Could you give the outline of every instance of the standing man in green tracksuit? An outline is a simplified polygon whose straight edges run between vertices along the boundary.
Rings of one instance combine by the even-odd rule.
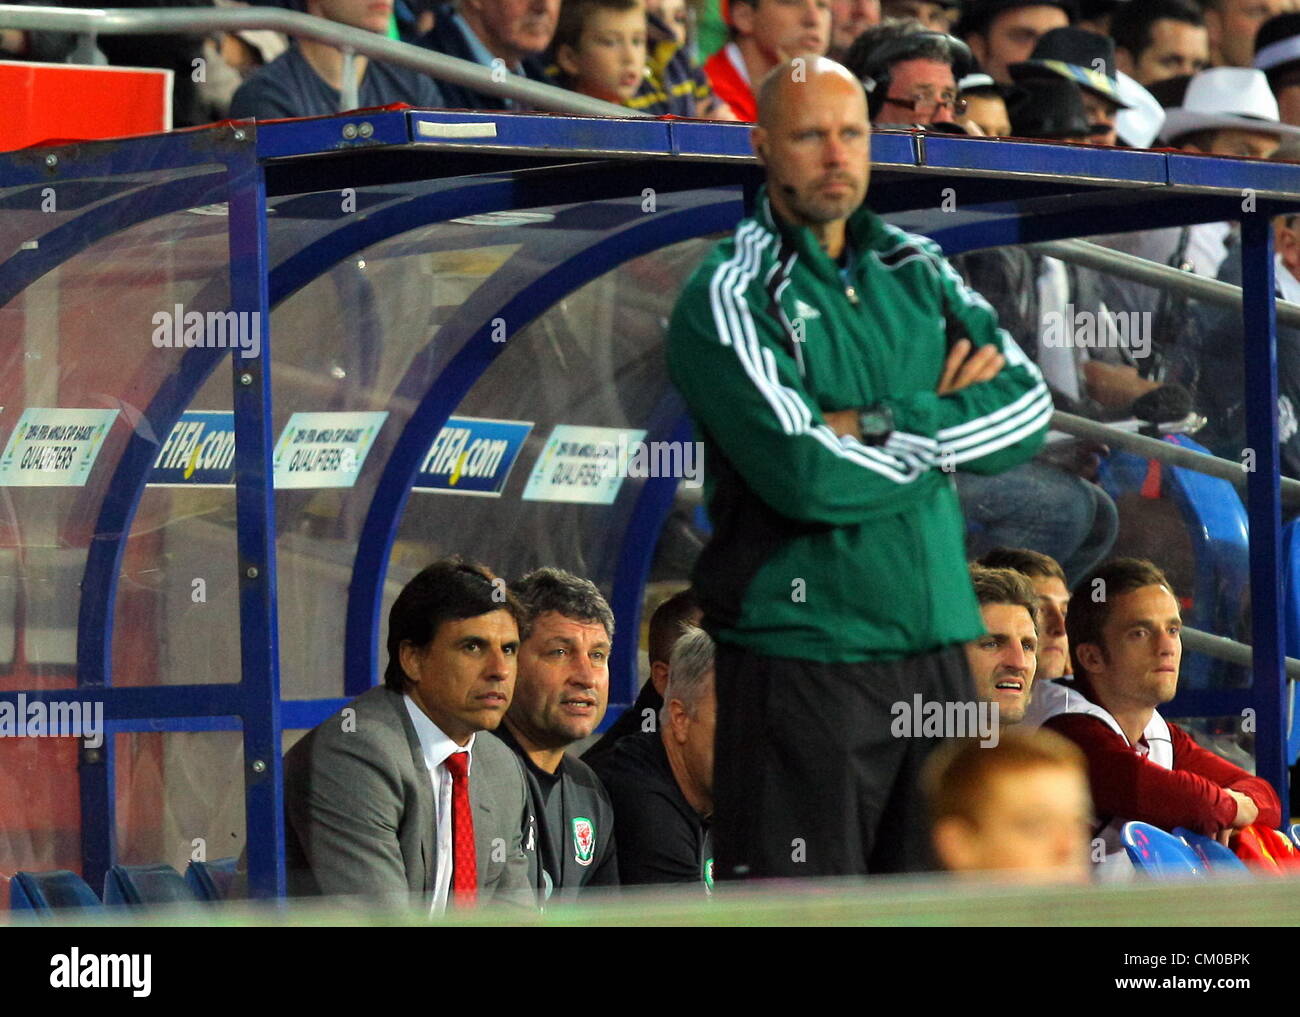
[[[897,705],[975,700],[961,645],[984,632],[964,560],[963,523],[951,472],[996,473],[1031,458],[1042,442],[1052,404],[1038,371],[997,323],[989,304],[965,287],[933,242],[892,228],[863,206],[870,173],[870,131],[863,88],[840,64],[813,57],[785,62],[763,81],[753,144],[768,177],[753,213],[706,257],[681,292],[668,330],[670,376],[686,399],[705,449],[706,491],[714,533],[693,576],[709,630],[719,642],[716,669],[718,712],[714,788],[718,878],[789,877],[899,871],[926,867],[926,823],[915,776],[936,740],[892,736]]]

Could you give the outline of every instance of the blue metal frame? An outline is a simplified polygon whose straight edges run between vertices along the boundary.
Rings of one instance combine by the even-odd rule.
[[[257,357],[231,356],[235,434],[236,511],[240,593],[240,639],[242,680],[239,686],[243,727],[247,828],[267,835],[247,838],[248,888],[252,897],[281,897],[285,892],[283,792],[280,741],[279,629],[277,612],[275,506],[272,463],[273,445],[270,314],[268,286],[266,191],[264,172],[250,141],[243,159],[232,160],[229,199],[231,306],[237,312],[257,314],[261,341]]]
[[[736,202],[726,201],[699,208],[660,213],[601,242],[549,270],[502,305],[489,297],[474,302],[478,323],[462,346],[420,400],[393,447],[371,501],[358,544],[348,596],[344,659],[346,695],[355,696],[376,684],[383,589],[393,542],[421,461],[436,435],[485,371],[509,344],[491,341],[494,319],[516,322],[515,333],[530,324],[536,316],[563,297],[628,260],[667,245],[723,229],[739,220]],[[616,616],[618,631],[627,627],[626,619]]]
[[[242,678],[240,684],[109,688],[116,572],[155,446],[131,436],[104,496],[87,562],[78,632],[78,689],[26,693],[29,700],[103,702],[110,731],[240,729],[244,732],[251,886],[256,895],[279,895],[284,885],[279,746],[281,727],[309,727],[339,707],[343,700],[281,701],[278,676],[271,415],[269,309],[352,252],[412,227],[413,210],[432,221],[476,211],[535,206],[554,181],[514,173],[396,202],[317,238],[268,274],[266,202],[270,170],[282,190],[293,182],[284,167],[316,167],[320,176],[372,157],[395,179],[425,179],[456,172],[463,160],[509,154],[523,167],[558,167],[583,157],[602,197],[618,192],[616,161],[639,156],[638,176],[670,191],[736,183],[752,198],[759,174],[749,160],[749,131],[739,125],[486,114],[379,111],[260,127],[240,126],[0,155],[0,186],[10,188],[104,180],[106,188],[144,172],[155,176],[99,201],[0,264],[0,305],[56,265],[116,230],[162,214],[226,197],[229,201],[231,308],[262,313],[261,357],[234,359]],[[1179,701],[1199,713],[1223,715],[1251,705],[1257,710],[1259,771],[1285,794],[1284,723],[1287,691],[1282,679],[1274,312],[1268,214],[1299,207],[1296,167],[1154,153],[1000,142],[892,132],[873,137],[881,210],[913,210],[933,203],[919,196],[917,166],[932,187],[960,184],[964,212],[977,197],[977,217],[935,222],[932,234],[952,250],[1090,233],[1099,206],[1123,207],[1125,229],[1239,217],[1242,189],[1256,189],[1262,209],[1243,222],[1247,389],[1266,397],[1248,399],[1247,439],[1258,454],[1249,489],[1255,666],[1251,691],[1188,693]],[[350,692],[375,670],[382,575],[419,455],[501,348],[485,342],[481,325],[430,387],[393,450],[371,503],[349,593],[346,657]],[[484,319],[530,320],[559,296],[638,253],[735,223],[732,204],[719,201],[712,225],[694,211],[655,216],[549,272]],[[613,596],[619,616],[619,690],[633,694],[640,597],[656,534],[671,503],[675,482],[647,481],[637,496],[630,527],[617,564]],[[111,738],[100,756],[81,758],[86,871],[95,879],[113,858],[113,762]],[[156,433],[165,433],[222,356],[194,349],[159,391],[145,415]],[[420,123],[492,122],[498,131],[492,140],[436,142],[419,137]],[[366,121],[375,129],[368,140],[342,138],[342,125]],[[419,170],[393,168],[396,154]],[[686,440],[680,418],[673,436]]]
[[[634,507],[620,552],[610,602],[617,621],[611,656],[610,681],[610,704],[602,728],[609,725],[625,709],[634,703],[638,695],[640,622],[645,586],[652,564],[658,536],[673,506],[679,478],[652,477],[645,480]],[[668,406],[661,406],[659,416],[666,416],[675,410],[676,422],[667,440],[683,444],[692,440],[693,430],[689,416],[683,413],[680,400],[674,392]],[[659,440],[660,426],[648,428],[647,440]]]
[[[1255,469],[1249,473],[1247,484],[1250,539],[1253,697],[1256,713],[1256,772],[1279,791],[1284,815],[1289,815],[1288,762],[1285,758],[1286,683],[1283,671],[1283,646],[1280,496],[1280,457],[1278,443],[1278,395],[1275,291],[1271,208],[1266,207],[1242,220],[1243,319],[1245,340],[1246,431],[1247,447],[1255,450]]]

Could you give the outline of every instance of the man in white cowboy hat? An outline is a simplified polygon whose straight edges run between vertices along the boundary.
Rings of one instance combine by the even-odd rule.
[[[1167,108],[1158,142],[1189,152],[1264,159],[1272,158],[1284,137],[1300,136],[1300,129],[1279,122],[1279,109],[1263,71],[1237,67],[1215,67],[1192,76],[1180,105]],[[1220,222],[1171,227],[1111,237],[1102,242],[1110,248],[1183,269],[1211,279],[1216,278],[1235,239],[1232,223]],[[1156,338],[1174,334],[1167,323],[1178,322],[1179,348],[1165,352],[1164,378],[1194,386],[1198,369],[1195,337],[1188,333],[1187,299],[1176,292],[1110,278],[1107,283],[1108,301],[1131,311],[1150,311],[1156,315],[1152,331]]]

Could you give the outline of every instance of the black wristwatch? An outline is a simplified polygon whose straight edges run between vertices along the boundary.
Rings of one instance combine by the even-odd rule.
[[[859,411],[859,424],[864,444],[877,445],[882,445],[888,440],[894,429],[894,420],[892,410],[884,404],[879,404]]]

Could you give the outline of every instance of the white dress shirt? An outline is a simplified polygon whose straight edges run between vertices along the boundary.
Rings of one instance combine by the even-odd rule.
[[[410,695],[405,695],[405,704],[415,728],[432,785],[436,824],[434,869],[431,914],[439,914],[445,910],[450,893],[453,867],[452,810],[453,779],[445,763],[446,759],[457,752],[466,752],[469,756],[467,775],[472,771],[472,749],[475,735],[471,735],[466,747],[459,746],[436,725],[413,700]]]

